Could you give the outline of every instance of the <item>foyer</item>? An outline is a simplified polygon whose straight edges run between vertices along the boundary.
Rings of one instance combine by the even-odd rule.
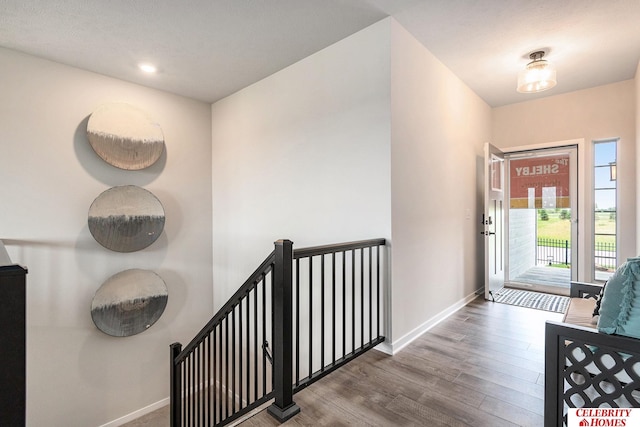
[[[480,427],[525,426],[537,427],[543,425],[544,361],[544,321],[549,320],[561,320],[561,314],[489,302],[479,297],[440,323],[392,357],[376,350],[370,351],[295,395],[294,400],[302,408],[299,414],[282,425],[302,425],[335,426],[364,424],[372,426],[459,426]],[[165,407],[123,426],[128,427],[169,427],[169,409]],[[278,426],[278,422],[263,410],[238,425],[249,427]]]

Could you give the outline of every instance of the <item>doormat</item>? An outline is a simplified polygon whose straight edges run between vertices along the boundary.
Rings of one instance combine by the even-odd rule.
[[[561,313],[565,312],[569,302],[569,297],[514,289],[506,289],[504,288],[499,291],[493,293],[495,302],[503,303],[518,306]]]

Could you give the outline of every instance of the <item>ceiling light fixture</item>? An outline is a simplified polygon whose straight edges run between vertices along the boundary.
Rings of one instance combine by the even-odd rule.
[[[143,63],[138,65],[139,69],[146,73],[153,73],[157,72],[157,67],[151,64],[147,63]]]
[[[546,52],[542,51],[535,51],[528,56],[533,60],[527,64],[524,70],[519,72],[517,86],[517,91],[521,93],[534,93],[539,92],[553,88],[557,83],[555,66],[549,62],[542,59]]]

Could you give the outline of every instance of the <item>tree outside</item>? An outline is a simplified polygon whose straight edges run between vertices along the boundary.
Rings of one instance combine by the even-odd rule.
[[[564,246],[565,241],[569,241],[568,245],[571,247],[571,209],[539,209],[537,216],[537,238],[546,240],[557,241],[557,245],[552,243],[546,243],[549,245],[560,247]],[[595,217],[595,244],[596,250],[614,252],[616,251],[616,212],[611,210],[599,210],[594,213]],[[610,270],[615,269],[615,265],[604,265],[614,263],[605,257],[601,259],[596,253],[596,268],[603,270]]]

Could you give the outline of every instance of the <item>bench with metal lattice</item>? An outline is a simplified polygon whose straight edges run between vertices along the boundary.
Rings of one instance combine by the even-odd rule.
[[[592,315],[595,304],[595,298],[603,286],[574,282],[571,285],[571,300],[563,322],[548,321],[546,325],[545,350],[545,427],[566,425],[566,418],[569,408],[593,408],[640,407],[640,340],[620,335],[610,335],[598,332]]]

